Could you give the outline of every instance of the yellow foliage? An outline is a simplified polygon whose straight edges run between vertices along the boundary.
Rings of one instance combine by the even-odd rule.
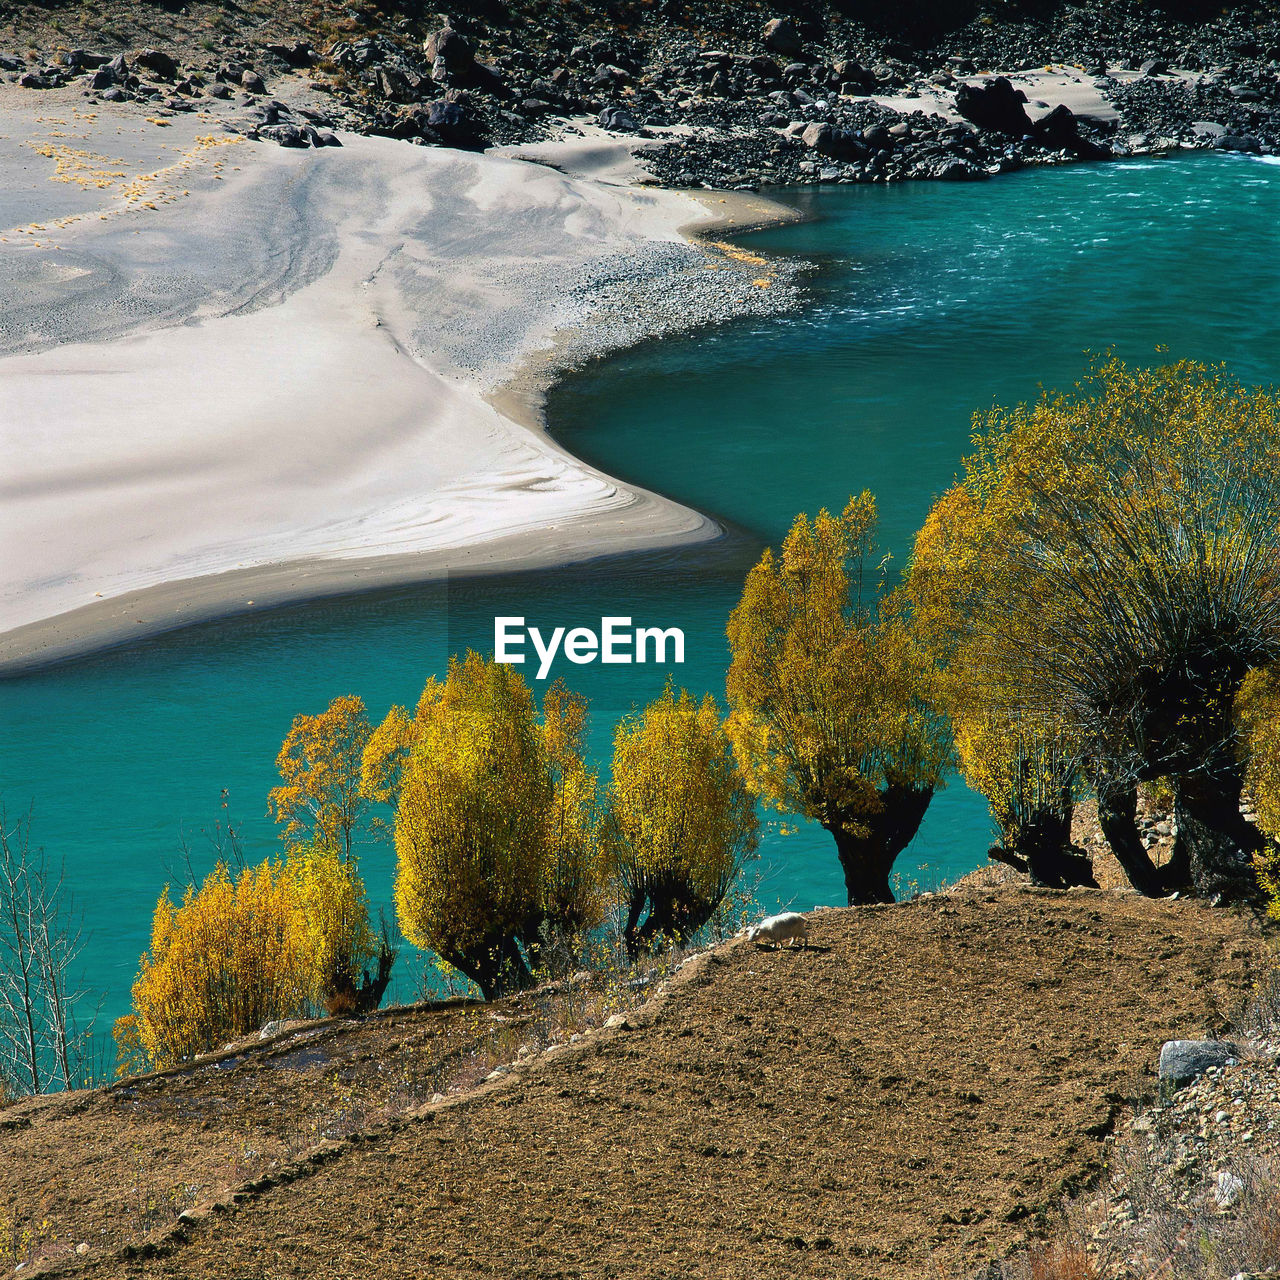
[[[374,735],[366,759],[365,787],[370,794],[398,796],[395,821],[397,913],[405,936],[478,981],[487,993],[528,978],[525,955],[534,960],[545,924],[569,933],[598,922],[601,910],[601,879],[594,841],[596,780],[580,757],[586,705],[557,685],[546,695],[544,720],[539,722],[533,696],[517,669],[471,653],[451,660],[446,680],[429,679],[410,725],[397,707]]]
[[[352,857],[353,836],[369,798],[361,790],[363,757],[372,732],[362,699],[351,695],[336,697],[322,714],[296,716],[275,762],[283,783],[269,793],[268,804],[277,822],[285,825],[284,839],[308,838],[335,850],[348,860]]]
[[[1048,813],[1069,818],[1075,800],[1081,753],[1064,735],[1047,734],[1038,726],[994,716],[975,715],[955,721],[955,743],[959,768],[968,785],[988,800],[993,818],[1006,848],[1019,849],[1024,833]]]
[[[1270,898],[1269,911],[1273,918],[1280,919],[1280,833],[1280,668],[1272,666],[1251,671],[1244,681],[1236,702],[1237,717],[1241,735],[1241,751],[1247,761],[1246,785],[1253,801],[1258,826],[1269,842],[1256,858],[1259,879]]]
[[[314,966],[295,884],[280,862],[264,862],[233,877],[221,862],[199,888],[188,887],[180,907],[174,908],[166,887],[154,913],[150,950],[142,957],[132,993],[139,1041],[148,1060],[155,1066],[167,1066],[246,1034],[274,1018],[305,1016],[312,1008]]]
[[[166,887],[155,908],[150,949],[143,955],[132,991],[134,1015],[116,1021],[115,1032],[120,1064],[127,1069],[168,1066],[245,1035],[271,1020],[315,1015],[342,976],[353,977],[376,950],[361,881],[353,865],[342,861],[331,846],[295,850],[286,861],[267,861],[233,875],[220,862],[198,890],[189,886],[175,908]]]
[[[353,863],[342,860],[330,846],[320,843],[310,846],[291,849],[286,864],[297,895],[306,949],[311,961],[311,1003],[318,1005],[335,992],[353,989],[358,984],[363,966],[376,955],[379,943],[371,926],[364,884]]]
[[[649,944],[662,936],[685,938],[704,923],[721,902],[758,840],[754,803],[738,769],[713,698],[707,694],[699,705],[683,688],[677,695],[669,681],[662,695],[638,716],[625,717],[615,732],[606,839],[612,861],[630,894],[629,943],[635,950],[640,912],[649,909],[642,941]]]
[[[740,765],[752,789],[770,806],[817,820],[834,831],[860,832],[864,818],[881,810],[880,788],[888,784],[937,787],[949,758],[949,735],[937,709],[936,666],[918,642],[900,595],[881,596],[884,561],[870,567],[877,510],[871,494],[863,492],[836,518],[823,509],[814,520],[798,516],[778,555],[768,549],[750,574],[727,628],[733,656],[726,682],[731,711],[727,726]]]
[[[1264,392],[1248,392],[1216,370],[1189,363],[1137,371],[1114,360],[1097,365],[1090,380],[1074,391],[980,417],[964,480],[941,497],[916,540],[909,585],[920,628],[937,656],[948,663],[950,706],[1019,716],[1052,736],[1062,725],[1095,740],[1133,772],[1152,777],[1199,765],[1220,743],[1242,672],[1280,646],[1273,615],[1280,588],[1275,562],[1280,505],[1280,401]]]

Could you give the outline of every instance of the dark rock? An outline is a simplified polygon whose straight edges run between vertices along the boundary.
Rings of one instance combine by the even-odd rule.
[[[623,87],[631,78],[630,73],[624,69],[613,65],[603,64],[597,67],[591,82],[594,86],[607,88],[612,87]]]
[[[834,127],[826,123],[813,123],[806,126],[799,136],[805,146],[821,155],[842,160],[847,162],[865,159],[869,150],[852,132]]]
[[[130,66],[123,54],[118,54],[105,66],[112,72],[116,78],[117,82],[123,81],[130,73]]]
[[[1064,105],[1059,105],[1037,123],[1033,132],[1037,142],[1048,149],[1068,151],[1082,159],[1097,160],[1107,158],[1110,154],[1109,149],[1080,136],[1077,117]]]
[[[57,80],[35,72],[27,72],[19,77],[17,82],[21,87],[46,90],[57,87]]]
[[[267,91],[265,83],[259,74],[251,70],[247,70],[242,73],[240,80],[241,87],[247,92],[253,94],[263,94]]]
[[[1239,1059],[1240,1047],[1232,1042],[1215,1040],[1175,1040],[1164,1043],[1159,1056],[1159,1078],[1176,1089],[1192,1082],[1211,1068],[1225,1066],[1231,1061]]]
[[[298,41],[292,45],[276,44],[269,44],[265,46],[265,50],[295,68],[307,67],[313,64],[316,59],[316,53],[308,41]]]
[[[469,41],[454,29],[446,26],[431,34],[424,43],[424,51],[428,60],[432,62],[441,61],[448,72],[458,72],[468,70],[474,62],[474,51]]]
[[[445,145],[461,149],[481,149],[481,142],[476,122],[471,112],[460,103],[446,100],[437,100],[426,105],[426,124],[442,141]]]
[[[92,53],[84,50],[74,49],[67,54],[67,64],[78,70],[94,70],[106,64],[109,60],[107,55]]]
[[[803,44],[794,23],[789,18],[773,18],[766,23],[762,34],[765,47],[784,56],[795,56],[803,53]]]
[[[90,82],[90,87],[94,90],[101,90],[109,88],[116,84],[117,77],[114,71],[108,66],[102,66],[95,71]]]
[[[1002,76],[989,81],[981,87],[959,86],[955,95],[956,108],[959,114],[982,129],[995,131],[1019,137],[1031,134],[1033,127],[1024,105],[1027,100],[1025,94],[1015,89],[1008,79]]]
[[[309,144],[309,138],[304,130],[295,125],[287,123],[261,126],[256,132],[259,138],[275,142],[282,147],[297,148],[306,148]]]
[[[1152,58],[1146,60],[1140,64],[1139,71],[1142,76],[1152,77],[1165,75],[1169,72],[1167,65],[1159,59]]]
[[[634,133],[641,127],[631,114],[623,108],[618,106],[607,106],[599,113],[598,122],[601,128],[614,132]]]
[[[1215,140],[1213,145],[1216,149],[1226,151],[1258,154],[1261,150],[1260,140],[1252,135],[1233,133],[1224,133]]]
[[[153,49],[146,49],[134,56],[135,64],[146,69],[162,79],[169,80],[175,78],[179,70],[179,64],[173,57],[161,51]]]
[[[217,82],[209,86],[206,91],[208,96],[217,99],[227,99],[231,97],[231,89],[224,83]]]
[[[101,95],[103,100],[109,102],[120,102],[125,100],[126,95],[119,87],[106,89]]]
[[[7,72],[17,72],[25,69],[26,63],[20,58],[10,55],[0,54],[0,70]]]

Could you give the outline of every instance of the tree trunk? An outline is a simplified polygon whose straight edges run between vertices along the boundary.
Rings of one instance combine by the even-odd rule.
[[[1199,772],[1174,778],[1175,815],[1178,826],[1178,843],[1195,895],[1208,898],[1221,897],[1230,901],[1250,901],[1261,895],[1252,857],[1264,846],[1261,834],[1240,815],[1241,778],[1235,769],[1211,773]]]
[[[1122,786],[1100,785],[1097,789],[1097,804],[1099,824],[1110,847],[1133,887],[1145,896],[1156,897],[1169,892],[1160,871],[1151,860],[1137,827],[1137,786]]]
[[[989,851],[989,858],[1005,863],[1030,876],[1032,883],[1042,887],[1065,888],[1076,886],[1098,887],[1088,855],[1071,843],[1072,806],[1068,805],[1064,811],[1044,810],[1023,827],[1012,849],[997,847]]]
[[[479,986],[487,1001],[516,991],[529,989],[533,984],[532,976],[514,937],[506,937],[479,947],[465,954],[459,953],[444,957],[447,961]]]
[[[628,907],[628,916],[624,931],[624,940],[629,957],[633,960],[652,951],[659,936],[679,944],[684,942],[710,919],[720,902],[694,897],[683,880],[670,885],[651,882],[632,889]],[[646,905],[649,910],[642,924],[638,923]]]
[[[865,836],[853,835],[839,818],[824,824],[835,840],[838,855],[844,875],[849,905],[864,905],[895,902],[889,883],[889,877],[896,859],[915,836],[933,795],[933,787],[923,788],[891,783],[880,791],[883,809],[877,814],[857,815],[856,822],[868,832]]]

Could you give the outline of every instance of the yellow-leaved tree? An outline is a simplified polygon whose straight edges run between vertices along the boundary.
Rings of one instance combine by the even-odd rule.
[[[1249,897],[1258,890],[1252,864],[1262,836],[1240,813],[1243,773],[1234,706],[1247,672],[1280,659],[1280,401],[1272,392],[1244,389],[1222,370],[1187,362],[1140,370],[1106,359],[1071,393],[1045,395],[1035,404],[995,410],[977,421],[976,449],[959,484],[941,499],[917,543],[911,576],[917,615],[973,688],[965,695],[978,706],[1077,745],[1097,796],[1101,828],[1136,889],[1149,894],[1190,889],[1205,896]],[[1136,786],[1166,776],[1172,786],[1179,836],[1171,862],[1155,868],[1136,829]]]
[[[1008,572],[994,543],[1001,534],[970,490],[957,484],[938,500],[917,537],[904,589],[912,601],[917,635],[938,663],[938,691],[953,727],[958,769],[968,785],[986,798],[1001,842],[990,849],[989,856],[1029,875],[1034,883],[1047,886],[1095,885],[1090,858],[1072,842],[1071,829],[1075,806],[1085,788],[1085,761],[1081,745],[1058,718],[1046,713],[1033,714],[1019,703],[1018,685],[1005,679],[996,654],[1013,642],[1008,637],[994,647],[984,629],[965,625],[984,599],[995,592],[995,572]],[[1021,621],[1024,629],[1037,626],[1040,614]]]
[[[272,1019],[310,1016],[319,981],[295,879],[280,862],[264,862],[233,876],[221,862],[198,889],[188,886],[180,906],[174,907],[167,888],[158,901],[153,920],[150,950],[143,956],[133,990],[134,1015],[116,1023],[116,1038],[123,1051],[140,1050],[146,1064],[161,1069],[254,1031]]]
[[[267,805],[282,826],[287,860],[309,876],[317,911],[330,913],[322,928],[328,941],[323,965],[325,1006],[333,1013],[367,1013],[378,1007],[389,983],[396,952],[385,918],[378,937],[371,930],[365,887],[358,869],[356,839],[373,798],[362,787],[362,764],[372,731],[363,700],[353,694],[335,697],[322,713],[296,716],[276,758],[282,782],[269,793]]]
[[[233,874],[221,861],[198,888],[188,886],[176,908],[166,886],[154,913],[150,948],[143,956],[132,990],[134,1013],[117,1021],[115,1032],[123,1066],[164,1068],[251,1033],[272,1020],[309,1017],[332,1010],[334,991],[378,953],[379,942],[370,927],[363,885],[352,867],[329,846],[295,847],[287,859],[266,861]]]
[[[1242,683],[1236,706],[1240,735],[1240,755],[1246,766],[1245,783],[1256,813],[1256,823],[1266,840],[1255,856],[1255,864],[1261,884],[1269,899],[1268,910],[1273,919],[1280,920],[1280,664],[1252,670]]]
[[[470,653],[451,660],[445,680],[429,679],[412,718],[396,707],[372,736],[363,761],[366,793],[395,804],[396,905],[404,935],[475,981],[487,997],[532,984],[534,971],[574,952],[574,935],[598,923],[603,913],[603,869],[595,838],[597,791],[595,774],[587,769],[580,754],[586,705],[557,683],[547,695],[541,719],[529,688],[516,668]]]
[[[616,728],[604,838],[626,898],[625,943],[632,958],[661,944],[686,940],[711,918],[724,899],[758,842],[754,801],[737,766],[714,699],[708,694],[699,705],[683,688],[677,695],[669,681],[662,695],[640,714],[625,718]]]
[[[326,710],[318,714],[296,716],[275,761],[283,782],[269,793],[268,805],[277,822],[285,825],[285,841],[324,844],[338,851],[345,860],[352,860],[355,835],[370,799],[361,789],[363,756],[372,730],[363,700],[356,696],[344,695],[333,699]]]
[[[798,516],[779,553],[767,550],[749,576],[727,627],[733,657],[726,680],[730,714],[726,727],[749,787],[769,805],[819,822],[834,837],[850,904],[893,901],[889,878],[895,859],[913,838],[951,757],[950,734],[940,701],[935,664],[918,640],[901,594],[886,595],[874,555],[876,504],[870,492],[851,499],[841,515]]]

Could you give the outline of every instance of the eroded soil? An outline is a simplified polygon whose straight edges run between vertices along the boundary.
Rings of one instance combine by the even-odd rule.
[[[626,1030],[604,1030],[444,1103],[416,1100],[444,1079],[436,1065],[458,1051],[488,1017],[534,1018],[534,1005],[406,1011],[365,1024],[328,1026],[311,1042],[278,1044],[193,1072],[12,1110],[0,1139],[0,1198],[55,1222],[62,1240],[90,1242],[90,1254],[53,1262],[95,1276],[259,1278],[376,1276],[499,1277],[932,1277],[964,1274],[1046,1226],[1064,1193],[1097,1173],[1102,1142],[1122,1102],[1150,1093],[1160,1042],[1222,1028],[1265,950],[1253,924],[1231,912],[1110,892],[1004,889],[815,915],[811,949],[773,952],[734,942],[682,969]],[[122,1215],[145,1167],[170,1186],[203,1178],[196,1170],[243,1158],[246,1141],[260,1156],[232,1203],[159,1231],[143,1249],[116,1247],[127,1231],[102,1219]],[[332,1113],[335,1086],[365,1110],[367,1128],[289,1165],[289,1132]],[[387,1106],[398,1086],[414,1096],[406,1106]]]

